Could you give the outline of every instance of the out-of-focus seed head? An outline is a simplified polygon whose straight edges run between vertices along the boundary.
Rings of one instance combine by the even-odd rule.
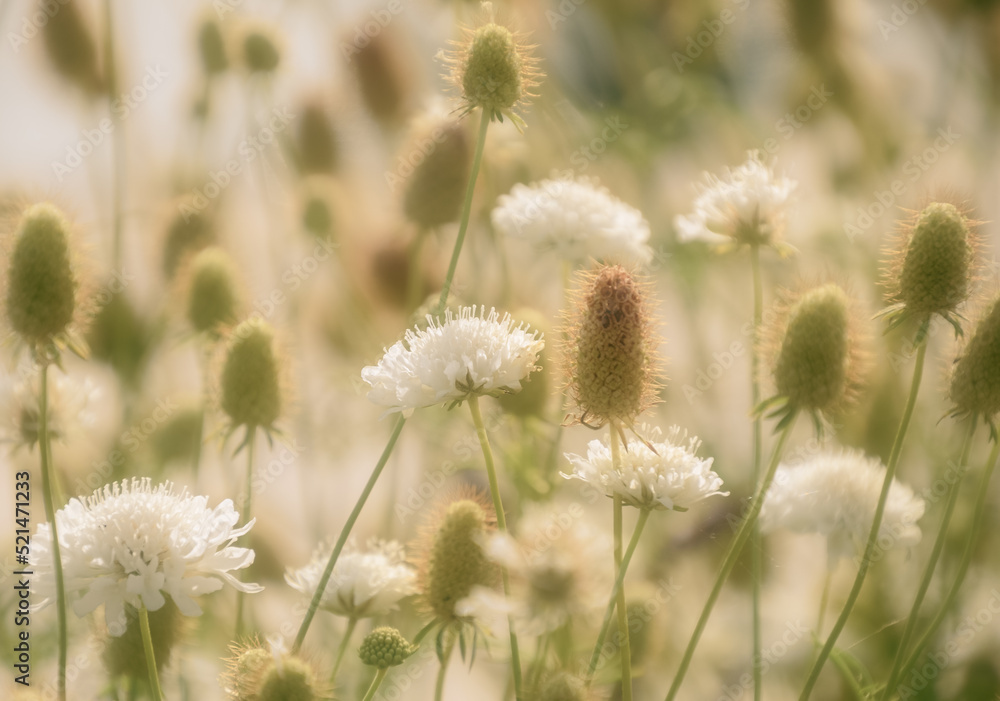
[[[336,169],[339,156],[339,145],[328,112],[320,103],[309,103],[303,108],[296,134],[297,153],[299,169],[303,174],[322,173],[331,173]]]
[[[244,28],[242,43],[242,59],[247,70],[252,73],[272,73],[278,68],[281,58],[280,40],[274,28],[269,25],[261,23],[252,23]]]
[[[166,230],[163,245],[163,270],[167,280],[172,280],[186,258],[215,242],[215,233],[211,216],[204,208],[198,207],[196,201],[186,198],[179,201]]]
[[[997,296],[977,324],[973,333],[955,364],[950,383],[949,396],[954,405],[953,413],[957,415],[978,414],[990,421],[1000,412],[1000,296]]]
[[[239,303],[238,282],[238,272],[234,263],[230,257],[223,249],[216,247],[208,247],[199,252],[192,260],[187,298],[187,319],[196,331],[219,337],[223,330],[236,322]]]
[[[274,426],[282,411],[281,366],[276,350],[273,330],[266,322],[250,319],[239,324],[232,333],[222,373],[221,386],[221,406],[232,422],[233,426],[261,427],[266,429]]]
[[[954,205],[936,202],[929,205],[916,217],[908,234],[905,249],[900,251],[902,260],[895,283],[897,297],[912,313],[944,314],[953,312],[969,295],[972,276],[973,248],[967,219]]]
[[[107,87],[98,67],[98,55],[95,41],[91,30],[78,2],[74,0],[61,0],[59,5],[53,8],[47,2],[39,2],[37,12],[44,14],[47,18],[41,29],[46,53],[58,73],[92,97],[99,97]]]
[[[424,229],[432,229],[457,219],[464,198],[470,167],[471,150],[468,136],[463,124],[451,119],[427,123],[424,129],[416,130],[402,162],[423,156],[407,179],[403,205],[405,215],[411,221]]]
[[[387,28],[374,37],[352,57],[351,63],[355,70],[361,95],[366,107],[375,119],[386,125],[398,125],[413,105],[413,78],[410,74],[406,57],[402,55],[401,43],[393,35],[393,29]]]
[[[199,54],[203,71],[208,76],[214,76],[224,72],[230,67],[226,49],[226,45],[221,26],[217,18],[207,14],[202,20],[198,28],[198,34],[197,38]]]

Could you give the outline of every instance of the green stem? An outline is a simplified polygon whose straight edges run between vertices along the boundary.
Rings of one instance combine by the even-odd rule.
[[[827,640],[814,663],[799,700],[806,701],[812,693],[823,667],[847,621],[858,598],[872,560],[892,482],[898,463],[906,433],[913,414],[920,385],[927,351],[927,328],[930,322],[928,317],[923,323],[919,335],[921,340],[918,347],[910,392],[890,455],[882,488],[871,528],[854,583],[843,608]]]
[[[539,679],[544,669],[553,634],[549,633],[544,638],[542,642],[537,646],[534,660],[531,666],[531,670],[529,674],[529,686],[533,688],[537,685]]]
[[[931,582],[937,564],[947,539],[947,533],[960,490],[961,477],[967,467],[973,436],[978,422],[975,414],[970,418],[969,427],[962,445],[958,466],[960,471],[957,478],[949,485],[948,496],[938,533],[926,566],[925,571],[912,606],[901,638],[899,642],[886,687],[881,698],[886,701],[899,678],[899,674],[919,617],[920,608]]]
[[[371,701],[387,674],[389,668],[379,668],[376,674],[362,701]]]
[[[421,254],[424,241],[428,232],[422,225],[416,233],[414,240],[411,245],[408,256],[409,262],[409,268],[407,280],[406,303],[406,309],[408,313],[418,308],[424,300],[421,294],[423,290],[423,280],[421,262]]]
[[[765,495],[772,482],[785,447],[796,421],[797,412],[787,423],[780,435],[763,478],[751,502],[749,510],[728,550],[721,569],[698,621],[671,686],[666,696],[666,701],[672,701],[677,694],[692,660],[695,650],[723,586],[735,564],[754,527],[762,507]]]
[[[113,226],[112,270],[121,271],[123,256],[122,211],[125,159],[124,136],[121,132],[123,123],[117,116],[113,101],[118,99],[118,85],[114,48],[112,0],[105,0],[104,7],[105,32],[104,43],[104,61],[107,84],[108,105],[114,125],[114,132],[111,137],[113,153]]]
[[[761,603],[762,573],[762,539],[759,522],[755,522],[751,536],[752,621],[754,700],[759,701],[762,697],[762,631],[760,607]],[[756,407],[761,400],[759,373],[760,358],[759,349],[759,336],[763,310],[763,297],[759,258],[759,246],[755,243],[750,245],[750,256],[753,285],[753,328],[751,342],[751,378],[752,406]],[[753,457],[751,473],[752,488],[756,489],[759,478],[762,458],[762,415],[756,414],[753,421]]]
[[[967,539],[960,564],[953,583],[934,617],[897,676],[897,680],[902,679],[919,659],[955,601],[966,576],[983,523],[988,493],[987,489],[1000,453],[1000,441],[995,441],[988,458],[978,488],[972,528]]]
[[[622,584],[618,587],[616,604],[620,653],[622,701],[632,701],[631,652],[626,599],[624,583],[624,577],[622,577]],[[613,498],[613,525],[615,574],[617,580],[622,570],[623,512],[621,496],[616,493]],[[616,473],[620,473],[621,461],[618,423],[612,420],[609,424],[612,467]]]
[[[406,420],[401,413],[398,418],[385,448],[338,538],[305,616],[296,636],[291,652],[296,655],[300,650],[310,625],[319,607],[319,603],[325,591],[335,565],[358,517],[388,460],[403,428]]]
[[[153,645],[151,637],[148,613],[144,603],[140,606],[139,613],[140,627],[149,678],[151,692],[155,701],[161,701],[163,697],[158,676]]]
[[[339,646],[334,666],[331,674],[330,683],[331,690],[335,689],[335,682],[340,668],[351,637],[357,623],[357,618],[351,615],[348,620],[347,626],[341,642]]]
[[[824,582],[817,617],[816,634],[818,640],[823,634],[823,629],[826,611],[828,604],[832,578],[833,570],[829,564],[828,564],[824,578]]]
[[[468,401],[480,444],[483,452],[494,508],[496,512],[498,529],[502,533],[507,533],[507,527],[495,467],[493,453],[488,438],[480,409],[478,396],[473,394]],[[511,614],[508,617],[511,654],[511,663],[513,675],[515,698],[519,701],[522,697],[522,680],[519,647],[513,618]],[[505,597],[510,598],[510,582],[509,573],[506,567],[501,567],[503,586]]]
[[[482,159],[488,127],[490,122],[489,112],[482,109],[479,131],[469,178],[462,210],[458,233],[443,286],[435,312],[439,315],[445,308],[470,220],[473,195]]]
[[[440,661],[440,664],[435,684],[434,701],[441,701],[443,697],[443,691],[446,674],[451,655],[455,642],[454,637],[448,631],[444,634],[450,637],[446,643],[443,650],[443,657]]]
[[[68,644],[65,588],[58,528],[53,493],[54,482],[52,472],[50,439],[48,429],[48,371],[49,363],[46,359],[41,361],[40,376],[39,421],[39,448],[41,461],[42,489],[45,513],[50,526],[56,590],[56,601],[58,634],[58,695],[60,701],[66,701],[66,677]]]
[[[586,685],[589,686],[596,671],[603,646],[618,599],[618,593],[622,589],[624,578],[644,527],[650,513],[649,509],[641,509],[638,520],[629,543],[622,558],[613,589],[609,598],[601,628],[591,657],[586,678]]]
[[[248,425],[246,429],[247,461],[245,484],[242,508],[243,524],[248,523],[252,517],[252,503],[253,467],[256,426]],[[237,600],[235,640],[239,640],[243,634],[244,630],[243,620],[244,616],[244,599],[246,594],[242,591],[237,591]],[[242,569],[241,577],[245,576],[247,569]],[[248,533],[245,537],[248,542],[250,537]]]

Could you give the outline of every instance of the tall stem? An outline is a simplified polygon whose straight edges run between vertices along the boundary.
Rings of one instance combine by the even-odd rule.
[[[883,484],[872,525],[861,560],[856,578],[843,608],[827,640],[816,659],[800,697],[800,701],[806,701],[812,693],[823,667],[844,627],[857,600],[872,560],[892,482],[900,456],[903,443],[915,406],[921,382],[927,347],[927,339],[929,322],[929,318],[924,320],[919,336],[921,340],[918,347],[910,392],[890,455]]]
[[[918,619],[921,605],[932,580],[935,569],[945,544],[948,529],[957,501],[962,476],[967,466],[973,437],[977,423],[977,415],[970,417],[969,426],[963,442],[958,465],[959,475],[949,486],[947,501],[937,536],[928,561],[901,638],[898,644],[897,650],[886,687],[881,698],[884,700],[888,699],[899,678],[899,674]]]
[[[969,533],[955,579],[933,619],[898,673],[897,680],[904,678],[906,674],[918,660],[954,603],[966,576],[983,523],[988,492],[988,486],[1000,453],[1000,441],[995,441],[986,463],[978,488],[972,528]]]
[[[55,578],[58,637],[58,695],[60,701],[66,701],[66,677],[68,644],[65,588],[58,528],[54,502],[54,481],[52,473],[50,439],[48,429],[48,359],[42,359],[40,372],[39,423],[39,449],[41,462],[42,488],[45,513],[50,526]]]
[[[152,642],[148,614],[148,612],[143,602],[139,610],[139,615],[141,634],[149,678],[151,692],[155,701],[161,701],[163,696],[158,677],[157,667],[155,659],[155,654]]]
[[[607,633],[610,626],[610,622],[618,600],[618,594],[622,587],[626,572],[642,532],[650,513],[648,509],[641,509],[637,523],[629,543],[622,558],[621,565],[618,571],[615,583],[608,602],[602,624],[590,661],[585,682],[589,686],[596,671]]]
[[[334,666],[331,674],[330,683],[331,690],[335,689],[335,682],[351,637],[357,623],[357,618],[354,616],[349,617],[346,629],[340,644],[338,650]]]
[[[376,674],[362,701],[371,701],[374,697],[377,691],[388,672],[388,668],[379,668]]]
[[[441,701],[443,697],[443,691],[446,674],[451,655],[455,642],[454,638],[448,631],[444,634],[450,637],[444,646],[443,651],[443,657],[440,661],[440,664],[435,684],[434,701]]]
[[[252,517],[252,501],[253,467],[256,427],[248,425],[246,429],[247,461],[244,492],[241,509],[244,523],[248,523]],[[242,591],[237,591],[237,600],[235,639],[239,640],[244,631],[244,599],[246,594]],[[240,574],[245,576],[245,568]],[[249,533],[245,538],[249,541]]]
[[[292,654],[297,654],[301,647],[313,619],[316,613],[336,563],[356,521],[390,456],[405,423],[406,419],[400,413],[386,446],[381,455],[339,536],[309,606],[306,614],[296,636],[292,649]]]
[[[762,697],[762,632],[760,607],[762,580],[762,540],[759,523],[755,522],[751,536],[752,602],[753,666],[754,700],[759,701]],[[750,255],[753,284],[753,328],[751,340],[751,382],[752,406],[756,407],[761,400],[759,373],[760,358],[759,351],[759,336],[762,319],[763,295],[759,259],[759,245],[755,243],[750,245]],[[751,474],[751,482],[755,490],[759,479],[762,456],[762,415],[756,414],[753,421],[753,456]]]
[[[119,95],[118,86],[117,69],[115,61],[112,0],[105,0],[104,7],[105,32],[104,43],[104,60],[107,83],[108,105],[115,128],[111,137],[113,153],[112,180],[113,195],[112,228],[113,233],[112,266],[113,271],[121,271],[123,257],[122,212],[125,160],[124,135],[122,131],[122,122],[117,116],[113,101],[117,100]]]
[[[686,649],[678,670],[666,697],[666,701],[671,701],[675,698],[689,667],[698,643],[722,588],[737,560],[756,523],[767,491],[773,479],[785,447],[796,422],[796,413],[782,430],[763,478],[752,500],[749,510],[728,550],[721,569]]]
[[[624,584],[624,577],[622,577],[622,584],[617,587],[617,598],[616,602],[618,629],[618,634],[620,641],[620,655],[622,695],[623,701],[632,701],[631,666],[631,651],[626,600]],[[614,558],[616,581],[621,574],[623,557],[622,546],[623,517],[621,496],[616,493],[613,499],[613,520]],[[618,423],[612,420],[609,424],[612,467],[615,473],[620,473],[621,465]]]
[[[440,314],[445,308],[470,220],[473,195],[482,159],[488,127],[490,122],[489,112],[481,109],[482,113],[479,128],[479,132],[474,153],[473,161],[462,209],[458,233],[443,286],[435,312]]]
[[[494,507],[497,517],[498,530],[502,533],[507,533],[507,527],[494,462],[493,453],[488,438],[479,405],[479,399],[477,395],[471,395],[468,401],[470,409],[484,457]],[[516,635],[513,617],[508,615],[511,661],[513,674],[515,697],[519,701],[522,697],[522,676],[518,640]],[[501,567],[503,586],[505,597],[510,599],[510,581],[507,567]]]

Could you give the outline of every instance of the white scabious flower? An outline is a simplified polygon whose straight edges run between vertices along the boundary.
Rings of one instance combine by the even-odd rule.
[[[619,496],[625,504],[647,509],[686,511],[692,505],[713,495],[726,496],[730,493],[720,491],[723,481],[712,469],[713,458],[701,459],[695,454],[702,443],[695,437],[689,437],[680,427],[672,426],[661,443],[659,430],[640,427],[640,433],[649,432],[653,440],[648,443],[634,438],[628,442],[627,450],[620,450],[620,466],[614,469],[610,445],[596,439],[589,443],[586,457],[573,454],[565,454],[575,469],[572,474],[563,474],[564,478],[584,481],[604,491],[608,497]]]
[[[692,215],[675,217],[675,224],[680,242],[699,241],[720,245],[754,244],[775,246],[781,253],[792,249],[779,240],[785,224],[785,211],[789,198],[798,183],[785,177],[775,177],[770,167],[762,163],[756,151],[750,151],[746,162],[734,170],[728,170],[725,179],[706,173],[706,184],[701,186]]]
[[[544,180],[530,185],[516,184],[508,195],[502,195],[492,213],[493,226],[505,236],[524,239],[541,250],[554,250],[559,257],[576,262],[583,262],[591,258],[610,263],[650,263],[653,253],[649,246],[650,228],[640,212],[616,198],[594,179],[579,177]]]
[[[67,442],[70,437],[81,433],[96,422],[93,406],[100,397],[100,391],[90,379],[79,380],[67,375],[53,373],[48,384],[47,410],[48,416],[48,432],[51,440]],[[0,432],[0,442],[12,442],[16,449],[23,446],[30,450],[38,443],[40,428],[40,380],[37,374],[31,378],[23,380],[12,386],[4,398],[2,411],[9,419],[9,430]]]
[[[364,552],[349,547],[338,559],[321,598],[320,606],[335,614],[355,618],[376,617],[395,609],[400,600],[416,592],[416,573],[405,562],[404,548],[396,541],[371,540]],[[315,594],[333,548],[326,546],[317,550],[308,564],[301,568],[287,571],[285,575],[286,582],[295,589],[311,597]]]
[[[521,390],[521,381],[537,368],[536,363],[544,344],[536,331],[531,331],[523,324],[517,326],[508,313],[502,317],[492,308],[487,315],[485,307],[461,307],[457,316],[448,309],[443,324],[429,315],[427,329],[407,330],[403,340],[388,348],[377,365],[363,368],[361,378],[373,388],[367,395],[371,401],[407,415],[415,409],[442,403],[459,404],[471,395],[498,395]]]
[[[799,533],[818,533],[827,536],[829,563],[833,567],[838,559],[862,553],[872,525],[886,470],[878,459],[865,457],[861,452],[846,450],[839,453],[823,453],[799,465],[780,465],[765,498],[760,517],[762,532],[768,532],[783,528]],[[911,547],[921,540],[921,531],[917,523],[924,512],[925,504],[909,487],[893,479],[890,489],[877,542],[882,551],[894,546]]]
[[[226,583],[241,591],[253,594],[263,590],[259,585],[241,582],[229,573],[247,567],[254,561],[254,551],[232,544],[252,528],[254,520],[235,530],[239,515],[228,498],[213,509],[207,508],[207,497],[189,495],[186,490],[176,494],[170,481],[153,487],[149,478],[128,481],[116,482],[83,499],[74,498],[56,513],[66,592],[76,614],[81,617],[103,604],[109,632],[116,637],[125,632],[125,605],[155,611],[164,606],[167,593],[184,616],[199,616],[201,609],[193,597],[217,591]],[[50,604],[55,595],[55,579],[51,547],[51,527],[42,523],[32,541],[31,562],[37,574],[32,581],[34,593],[42,598],[36,608]]]

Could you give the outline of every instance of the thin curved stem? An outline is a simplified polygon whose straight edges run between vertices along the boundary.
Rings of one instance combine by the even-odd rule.
[[[616,608],[618,593],[621,589],[630,562],[650,513],[648,509],[642,509],[629,543],[624,553],[614,586],[609,599],[600,631],[591,657],[585,682],[589,686],[596,671],[609,627],[612,616]]]
[[[812,693],[823,667],[847,621],[858,598],[871,563],[878,537],[891,485],[898,463],[906,433],[913,414],[920,385],[927,351],[927,330],[929,318],[924,321],[918,336],[922,339],[918,347],[909,396],[890,455],[882,488],[872,524],[854,583],[839,617],[812,667],[804,688],[800,696],[800,701],[806,701]]]
[[[58,636],[58,670],[57,675],[58,693],[60,701],[66,701],[66,680],[68,641],[65,587],[58,528],[54,500],[54,481],[52,473],[50,437],[48,427],[48,361],[43,359],[40,370],[39,423],[39,449],[41,462],[42,488],[45,514],[50,526],[56,590],[56,600]]]
[[[445,645],[443,651],[443,659],[441,659],[439,668],[435,683],[434,701],[441,701],[443,697],[443,689],[448,666],[453,648],[455,643],[454,636],[448,632],[444,634],[449,636],[449,640]]]
[[[920,608],[932,580],[935,569],[947,539],[948,528],[958,499],[961,477],[967,467],[973,437],[977,424],[977,415],[970,417],[968,430],[963,441],[958,465],[959,471],[958,477],[949,485],[946,505],[937,536],[927,563],[898,646],[886,687],[881,698],[885,701],[890,695],[898,680],[902,665],[919,617]]]
[[[507,533],[507,527],[495,467],[493,453],[488,438],[482,416],[477,395],[471,395],[468,401],[470,409],[484,457],[493,502],[497,517],[498,530],[502,533]],[[515,630],[513,617],[508,615],[511,662],[514,684],[515,698],[519,701],[522,697],[522,678],[518,639]],[[506,598],[510,599],[510,580],[507,568],[502,565],[501,570],[504,593]]]
[[[374,697],[377,691],[388,672],[388,668],[379,668],[376,674],[362,701],[371,701]]]
[[[754,525],[751,537],[752,615],[754,700],[759,701],[762,697],[762,630],[760,609],[763,565],[762,560],[762,538],[758,521]],[[761,400],[759,373],[760,358],[759,349],[759,336],[763,310],[763,297],[759,258],[759,245],[754,243],[749,246],[753,285],[753,328],[751,342],[751,384],[752,406],[756,407]],[[762,457],[762,415],[756,414],[753,420],[753,456],[751,474],[751,482],[755,490],[759,479]]]
[[[954,581],[937,612],[897,675],[897,680],[904,678],[906,674],[919,659],[955,601],[966,576],[983,523],[988,492],[988,486],[1000,455],[1000,441],[996,441],[985,464],[983,474],[978,487],[977,498],[972,525]]]
[[[348,620],[347,626],[339,647],[330,680],[330,688],[335,690],[335,682],[340,668],[351,637],[356,626],[358,620],[355,616],[351,616]]]
[[[344,526],[331,554],[326,567],[313,596],[306,614],[296,636],[291,652],[296,655],[301,647],[313,619],[319,607],[319,603],[324,593],[336,563],[355,523],[389,458],[405,423],[406,419],[400,413],[386,446]]]
[[[752,532],[763,504],[764,497],[772,482],[780,460],[797,418],[797,412],[787,423],[780,435],[763,478],[751,502],[749,510],[728,550],[721,569],[697,623],[672,684],[666,696],[666,701],[672,701],[677,694],[692,660],[695,650],[722,588]]]
[[[462,209],[458,233],[443,286],[435,312],[440,314],[445,308],[470,220],[472,203],[475,185],[481,165],[487,132],[490,121],[489,111],[482,110],[478,136],[468,183]]]
[[[155,701],[161,701],[163,697],[158,676],[155,654],[152,642],[148,614],[148,612],[143,602],[139,610],[139,615],[141,634],[149,678],[151,692]]]
[[[622,584],[617,587],[617,597],[616,604],[620,653],[622,701],[632,701],[631,661],[631,650],[624,580],[622,575]],[[613,498],[613,525],[615,574],[617,580],[623,569],[622,536],[623,524],[622,501],[620,495],[616,494]],[[620,474],[621,462],[618,425],[614,420],[609,423],[612,465],[614,471]]]
[[[241,509],[244,523],[248,523],[252,517],[253,471],[254,450],[256,441],[256,427],[248,424],[246,441],[247,447],[247,461],[244,492]],[[244,625],[243,620],[244,616],[245,592],[237,591],[237,600],[235,639],[239,641],[244,631]],[[241,576],[245,576],[246,570],[241,570]],[[248,542],[250,537],[248,533],[245,537]]]

